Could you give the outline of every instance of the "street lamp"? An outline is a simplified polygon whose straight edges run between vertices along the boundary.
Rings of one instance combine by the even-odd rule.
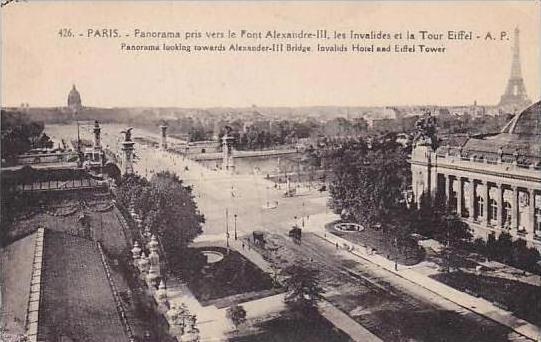
[[[237,240],[237,214],[234,214],[234,239]]]
[[[304,218],[305,214],[304,205],[304,200],[302,203],[302,227],[304,228],[305,223]]]

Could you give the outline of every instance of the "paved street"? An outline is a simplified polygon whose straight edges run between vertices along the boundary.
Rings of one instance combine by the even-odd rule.
[[[322,194],[314,189],[299,188],[295,197],[283,198],[284,186],[280,189],[274,188],[274,183],[265,179],[263,175],[232,175],[219,171],[213,171],[195,162],[172,153],[161,151],[135,143],[135,152],[138,157],[134,167],[136,173],[150,178],[154,173],[167,170],[178,174],[185,182],[193,187],[199,209],[206,217],[203,234],[198,240],[225,240],[226,224],[226,208],[228,212],[228,224],[231,238],[234,238],[235,220],[237,214],[236,223],[238,235],[250,233],[254,230],[263,230],[267,229],[288,231],[295,222],[302,226],[302,215],[308,221],[310,216],[319,213],[326,212],[326,194]],[[102,129],[102,145],[115,150],[120,133],[124,126],[108,124],[103,124]],[[63,138],[73,137],[77,130],[72,126],[47,125],[47,132],[56,140]],[[133,129],[133,136],[150,136],[159,141],[158,133]],[[81,137],[85,139],[91,139],[90,127],[81,127]]]

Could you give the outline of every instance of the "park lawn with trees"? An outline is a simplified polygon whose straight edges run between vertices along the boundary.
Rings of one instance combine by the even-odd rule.
[[[322,300],[324,291],[319,282],[319,271],[299,264],[293,264],[282,271],[286,277],[283,285],[286,290],[285,300],[288,310],[273,319],[255,324],[253,328],[257,329],[257,333],[241,335],[237,331],[235,336],[228,341],[244,342],[259,341],[311,341],[318,342],[341,341],[350,341],[349,336],[336,328],[318,312],[318,302]],[[233,308],[228,309],[227,314],[232,321],[235,315],[242,321],[244,316],[243,309]]]
[[[331,168],[330,193],[331,197],[330,204],[334,211],[346,219],[352,220],[366,227],[378,224],[384,224],[393,217],[396,212],[405,208],[404,192],[410,184],[411,175],[406,153],[401,146],[395,143],[394,139],[382,137],[381,140],[377,140],[369,144],[363,141],[355,144],[348,144],[334,150],[330,158]]]
[[[327,155],[331,171],[329,191],[330,195],[330,205],[334,212],[341,215],[343,222],[354,222],[366,227],[363,232],[341,234],[329,227],[330,232],[357,243],[371,247],[384,255],[394,256],[403,261],[407,259],[409,264],[420,262],[423,256],[416,244],[410,237],[414,230],[413,224],[408,220],[411,214],[406,205],[405,192],[408,188],[411,181],[410,167],[407,158],[407,150],[400,145],[396,143],[393,135],[386,135],[375,139],[361,139],[348,141],[342,144]]]

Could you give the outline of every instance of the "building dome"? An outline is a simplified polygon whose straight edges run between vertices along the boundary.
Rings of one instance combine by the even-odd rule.
[[[522,135],[541,135],[541,101],[532,105],[517,115],[502,129],[501,133],[515,134]]]
[[[75,111],[80,109],[82,108],[81,99],[80,95],[74,84],[68,96],[68,102],[67,100],[68,106],[69,108]]]

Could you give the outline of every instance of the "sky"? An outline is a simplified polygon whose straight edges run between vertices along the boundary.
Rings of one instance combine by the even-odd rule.
[[[64,106],[73,83],[77,85],[85,106],[110,107],[214,107],[275,106],[371,106],[432,104],[437,105],[496,104],[503,93],[510,74],[513,40],[432,41],[428,44],[446,47],[447,53],[334,54],[330,53],[244,54],[225,53],[205,54],[170,52],[128,52],[120,50],[120,44],[150,44],[157,39],[134,39],[134,29],[161,31],[216,31],[239,30],[264,31],[269,30],[290,31],[324,29],[348,32],[367,32],[371,30],[388,32],[465,30],[484,35],[487,31],[498,37],[502,30],[510,34],[517,25],[521,31],[520,40],[522,71],[528,96],[536,102],[540,97],[540,43],[541,19],[539,1],[493,1],[376,2],[360,1],[338,2],[313,1],[293,2],[142,2],[87,1],[81,2],[33,1],[8,4],[2,10],[1,102],[3,106],[17,106],[24,102],[32,106]],[[87,29],[116,29],[132,36],[113,39],[77,37],[78,33],[87,34]],[[77,34],[72,38],[60,38],[59,30],[67,27]],[[206,38],[192,43],[210,43]],[[168,41],[189,44],[185,40]],[[366,46],[372,42],[358,41]]]

